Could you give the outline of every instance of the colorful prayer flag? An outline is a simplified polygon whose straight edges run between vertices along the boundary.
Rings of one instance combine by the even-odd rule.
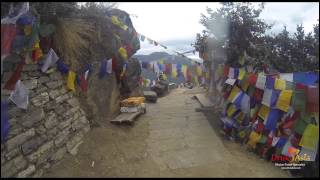
[[[265,87],[266,80],[266,76],[264,74],[260,73],[258,76],[256,84],[256,87],[263,90]]]
[[[307,149],[311,150],[315,150],[317,145],[319,141],[319,125],[309,124],[306,128],[300,141],[299,146],[301,146]]]
[[[274,89],[281,90],[285,90],[286,88],[286,81],[282,79],[276,78],[275,81]]]
[[[15,87],[14,91],[12,91],[9,98],[12,102],[16,104],[17,106],[18,107],[22,109],[27,109],[27,107],[29,102],[29,98],[28,96],[29,90],[22,84],[21,80],[18,80],[15,86]]]
[[[281,110],[287,112],[288,112],[289,107],[290,105],[292,93],[292,90],[282,90],[280,93],[278,100],[276,104],[276,107]]]
[[[76,76],[75,72],[71,71],[68,72],[67,84],[67,88],[70,90],[75,91],[75,80]]]

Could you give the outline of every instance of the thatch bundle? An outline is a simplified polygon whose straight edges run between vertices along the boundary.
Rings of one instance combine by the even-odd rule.
[[[95,30],[93,23],[91,23],[82,19],[58,19],[56,26],[56,31],[53,38],[55,46],[57,51],[67,64],[74,70],[79,69],[80,64],[79,60],[85,58],[83,57],[88,57],[89,53],[90,43],[95,37],[97,32]]]

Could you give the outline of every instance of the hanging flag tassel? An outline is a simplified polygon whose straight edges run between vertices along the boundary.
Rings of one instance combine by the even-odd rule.
[[[122,71],[120,75],[120,79],[122,79],[124,76],[126,72],[127,66],[126,62],[123,66],[123,67]]]
[[[88,82],[85,76],[85,74],[82,74],[80,78],[80,87],[83,92],[87,92],[88,86]]]

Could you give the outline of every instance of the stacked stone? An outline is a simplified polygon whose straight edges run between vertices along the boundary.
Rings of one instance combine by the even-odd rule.
[[[38,65],[24,65],[23,71],[21,75],[21,81],[29,90],[29,104],[27,110],[20,109],[13,103],[9,99],[8,103],[9,127],[10,125],[9,134],[6,141],[1,144],[1,177],[41,177],[43,173],[55,163],[62,159],[68,153],[75,155],[79,146],[82,142],[84,135],[91,129],[85,113],[81,108],[78,99],[74,97],[73,92],[68,92],[65,87],[67,77],[63,77],[59,72],[54,72],[48,75],[40,72]],[[8,99],[10,91],[3,89],[4,85],[14,72],[15,60],[6,60],[4,66],[1,81],[1,100]]]

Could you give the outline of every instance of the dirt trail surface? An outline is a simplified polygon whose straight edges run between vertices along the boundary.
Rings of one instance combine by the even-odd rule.
[[[279,168],[274,166],[274,164],[261,159],[256,155],[248,152],[245,148],[236,143],[224,140],[218,134],[219,129],[211,125],[212,118],[208,119],[202,112],[196,112],[194,109],[200,106],[198,102],[190,97],[202,90],[175,89],[166,96],[158,99],[157,103],[153,104],[147,104],[147,113],[139,117],[133,126],[120,126],[111,124],[107,122],[100,127],[93,128],[89,134],[87,135],[76,156],[67,155],[60,163],[53,166],[44,176],[47,177],[288,177],[287,173]]]

